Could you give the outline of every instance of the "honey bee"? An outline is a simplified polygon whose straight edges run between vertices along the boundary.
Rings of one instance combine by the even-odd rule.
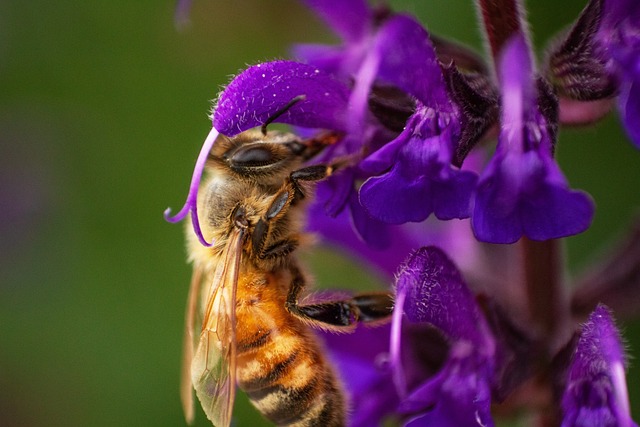
[[[192,231],[188,233],[188,247],[194,270],[187,306],[182,375],[181,396],[187,422],[193,421],[193,388],[209,420],[217,427],[229,427],[237,384],[247,395],[254,406],[269,420],[279,426],[344,426],[347,406],[344,393],[334,370],[323,354],[323,348],[310,328],[349,332],[358,322],[379,323],[390,316],[393,304],[391,295],[381,292],[355,295],[344,299],[305,304],[298,303],[307,281],[296,255],[296,249],[311,239],[303,231],[305,206],[312,197],[313,183],[329,176],[337,169],[338,164],[304,166],[305,162],[339,137],[335,134],[304,140],[291,133],[266,130],[266,124],[261,130],[250,130],[233,137],[218,136],[207,160],[208,179],[199,187],[198,209],[202,233],[214,242],[211,247],[202,246]]]

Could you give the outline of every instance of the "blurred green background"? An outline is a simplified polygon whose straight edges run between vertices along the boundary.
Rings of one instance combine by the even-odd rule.
[[[286,56],[290,43],[334,40],[316,19],[295,0],[194,1],[190,26],[178,32],[173,22],[173,1],[94,0],[90,2],[30,0],[0,0],[0,331],[0,426],[184,426],[178,393],[183,310],[191,271],[184,261],[183,227],[164,223],[161,212],[168,206],[178,209],[184,200],[194,160],[210,126],[206,115],[220,87],[247,64]],[[615,235],[623,232],[639,205],[640,155],[626,140],[614,115],[591,129],[562,131],[558,157],[573,187],[590,191],[599,206],[592,230],[569,240],[569,256],[573,269],[588,263]],[[391,2],[400,10],[415,12],[431,31],[455,37],[477,48],[483,47],[470,0],[407,1]],[[530,4],[530,20],[538,47],[575,17],[585,2],[538,0]],[[313,262],[319,283],[343,283],[349,265],[327,272],[320,259]],[[635,418],[640,418],[640,369],[632,359],[629,375]],[[240,397],[236,413],[238,426],[261,425],[244,399]],[[623,325],[632,355],[640,353],[640,325],[629,323]],[[196,425],[209,425],[199,411]]]

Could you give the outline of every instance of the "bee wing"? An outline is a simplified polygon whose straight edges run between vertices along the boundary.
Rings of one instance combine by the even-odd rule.
[[[236,291],[244,231],[235,227],[223,253],[222,260],[216,267],[211,286],[208,292],[200,337],[191,365],[191,380],[205,413],[216,427],[226,427],[230,425],[236,387]]]
[[[202,287],[203,267],[195,267],[190,285],[185,316],[185,326],[183,338],[183,347],[180,390],[183,409],[187,423],[191,424],[194,419],[193,390],[191,379],[191,366],[193,358],[195,342],[194,331],[196,320],[197,304]]]

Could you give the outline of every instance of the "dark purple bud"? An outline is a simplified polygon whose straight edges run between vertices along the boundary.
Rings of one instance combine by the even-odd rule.
[[[461,111],[461,132],[452,163],[456,166],[460,167],[468,153],[489,129],[496,124],[499,116],[499,95],[487,75],[476,73],[462,74],[454,64],[443,66],[443,73],[450,95]]]
[[[596,38],[602,16],[603,0],[594,0],[587,5],[574,25],[564,37],[555,43],[550,49],[547,64],[547,75],[561,97],[584,101],[592,101],[615,96],[617,91],[618,84],[615,78],[607,70],[606,59],[597,54],[598,48]]]

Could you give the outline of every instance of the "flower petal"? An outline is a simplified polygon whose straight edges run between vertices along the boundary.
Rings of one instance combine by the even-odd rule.
[[[477,178],[474,172],[458,170],[451,165],[451,149],[450,132],[428,138],[412,136],[404,140],[410,132],[403,132],[397,141],[390,142],[389,148],[383,148],[384,155],[377,155],[370,161],[365,161],[365,167],[378,168],[395,156],[396,158],[389,171],[379,176],[370,178],[360,188],[360,199],[362,204],[373,217],[390,224],[399,224],[411,221],[416,222],[424,220],[433,212],[438,219],[467,218],[470,214],[470,200]],[[392,152],[399,147],[398,153]]]
[[[622,33],[616,43],[612,43],[610,50],[614,59],[621,71],[621,77],[620,92],[618,100],[618,106],[622,119],[624,125],[630,138],[637,148],[640,148],[640,125],[637,118],[640,117],[640,22],[638,22],[635,29],[628,28],[624,28],[619,31]],[[626,26],[630,26],[629,22],[625,22]],[[640,15],[637,20],[640,21]]]
[[[292,47],[291,51],[292,57],[299,61],[310,64],[332,74],[340,74],[345,55],[344,49],[339,47],[315,44],[297,44]]]
[[[562,400],[564,415],[562,427],[579,426],[596,426],[627,427],[636,426],[630,416],[628,397],[624,373],[625,360],[620,338],[610,313],[606,307],[599,305],[594,311],[584,325],[568,370],[566,386]]]
[[[301,96],[305,97],[279,116],[275,121],[305,127],[344,130],[349,89],[327,73],[309,65],[288,61],[274,61],[253,66],[244,71],[235,78],[220,95],[213,114],[213,125],[222,134],[232,136],[254,127],[262,125],[288,105],[295,98]]]
[[[562,173],[553,160],[541,158],[537,152],[531,151],[524,154],[509,155],[506,159],[499,155],[495,156],[480,179],[476,193],[472,224],[475,235],[481,241],[492,243],[513,243],[524,235],[534,240],[544,240],[563,237],[581,233],[589,227],[593,218],[594,208],[591,198],[585,193],[568,189],[566,182],[552,178]]]
[[[404,313],[408,320],[413,323],[429,323],[440,329],[445,335],[455,340],[466,340],[488,351],[493,351],[487,348],[487,342],[492,342],[488,331],[488,327],[477,306],[473,295],[464,282],[458,270],[444,252],[436,247],[431,246],[421,248],[410,256],[402,267],[397,280],[397,295],[405,294]]]
[[[426,31],[421,24],[408,15],[398,15],[389,19],[378,32],[374,49],[381,58],[378,75],[381,80],[394,84],[415,97],[426,106],[445,104],[449,102],[443,77],[433,46]]]
[[[490,386],[494,368],[495,343],[471,293],[464,283],[457,269],[440,249],[433,247],[424,247],[410,256],[398,276],[395,307],[392,320],[390,349],[394,383],[403,399],[399,409],[401,413],[413,416],[406,425],[417,426],[427,425],[448,426],[470,425],[493,426],[490,410],[491,400]],[[433,325],[442,332],[451,345],[446,361],[436,374],[426,377],[416,386],[405,361],[411,355],[404,354],[406,346],[401,341],[406,338],[401,331],[402,312],[408,321],[408,326],[423,324]]]
[[[345,382],[346,390],[350,398],[352,410],[350,411],[348,423],[349,427],[369,427],[373,425],[378,425],[383,418],[394,411],[397,407],[399,400],[394,388],[389,386],[391,375],[387,361],[388,354],[389,325],[375,328],[358,327],[352,335],[323,333],[323,337],[328,349],[330,357],[342,376],[350,380]]]
[[[516,35],[507,44],[501,57],[500,70],[502,89],[502,122],[496,153],[479,179],[472,218],[474,233],[479,240],[492,243],[513,243],[524,235],[534,240],[544,240],[572,235],[585,231],[589,226],[593,217],[594,205],[587,193],[571,190],[552,156],[554,132],[557,118],[550,114],[546,117],[538,103],[533,77],[529,50],[522,35]],[[557,102],[554,98],[546,102]]]
[[[494,425],[491,415],[491,392],[487,367],[482,360],[473,356],[473,348],[466,342],[458,342],[453,346],[446,364],[440,372],[412,393],[402,404],[400,411],[419,412],[421,414],[412,418],[404,425],[408,427],[432,426],[445,427],[473,426],[486,427]]]

